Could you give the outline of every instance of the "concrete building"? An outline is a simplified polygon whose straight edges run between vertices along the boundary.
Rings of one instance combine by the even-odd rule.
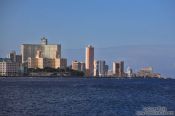
[[[105,76],[109,76],[108,75],[109,66],[107,65],[105,65]]]
[[[63,58],[61,58],[61,45],[59,44],[48,44],[48,42],[46,38],[42,38],[41,40],[41,44],[25,44],[21,45],[22,61],[22,63],[26,63],[27,61],[28,67],[29,68],[40,68],[42,69],[46,67],[57,68],[66,68],[67,66],[67,59]]]
[[[129,66],[127,69],[126,75],[127,73],[127,77],[133,77],[133,72],[131,68]]]
[[[113,76],[120,77],[124,76],[125,72],[124,74],[124,61],[120,61],[116,62],[113,62]]]
[[[100,60],[98,61],[94,61],[94,76],[99,77],[97,76],[102,77],[107,76],[108,68],[108,67],[105,63],[105,61]]]
[[[140,70],[137,74],[138,77],[150,77],[153,72],[153,68],[151,67],[145,67],[141,69]]]
[[[50,59],[46,58],[33,58],[29,57],[28,60],[28,68],[41,68],[42,69],[48,67],[55,68],[55,69],[59,68],[63,69],[67,67],[67,59],[63,58]]]
[[[93,47],[90,45],[89,44],[86,48],[86,54],[85,58],[86,72],[86,76],[93,76],[94,68],[94,47]]]
[[[16,62],[21,64],[22,62],[22,55],[17,55],[15,51],[11,51],[8,56],[8,57],[12,62]]]
[[[75,70],[76,70],[80,71],[81,69],[81,63],[75,60],[76,61],[72,61],[72,69]]]
[[[15,62],[11,61],[11,59],[7,59],[6,57],[6,59],[2,58],[0,60],[0,76],[17,76],[20,72],[20,64]]]
[[[22,55],[16,55],[16,62],[22,64]]]
[[[153,70],[153,69],[150,65],[149,67],[145,67],[140,70],[137,74],[137,77],[155,77],[159,78],[162,76],[158,73],[154,73]]]
[[[80,62],[81,64],[81,71],[85,72],[85,63],[84,62]]]
[[[23,63],[27,61],[29,57],[33,59],[34,57],[35,59],[38,50],[40,50],[42,53],[42,57],[45,58],[52,59],[57,58],[61,58],[61,45],[59,44],[48,44],[47,39],[43,37],[41,40],[41,44],[22,44],[21,46],[22,62]]]
[[[94,76],[97,77],[99,76],[99,61],[95,60],[94,63]]]
[[[54,66],[55,64],[54,68],[58,68],[65,69],[67,66],[67,59],[65,58],[58,58],[54,59],[55,61]]]
[[[72,61],[72,69],[74,70],[81,71],[85,72],[85,63],[83,62],[79,62],[75,60],[76,61]]]
[[[9,57],[12,62],[16,62],[16,52],[15,51],[11,51],[9,54],[8,59]]]
[[[107,75],[107,77],[113,77],[113,70],[108,70]]]

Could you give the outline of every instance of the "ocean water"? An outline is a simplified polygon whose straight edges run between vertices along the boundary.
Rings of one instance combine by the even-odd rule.
[[[142,111],[144,107],[166,107],[170,111],[175,111],[175,80],[151,79],[125,79],[103,78],[30,78],[26,78],[0,78],[0,116],[135,116],[137,111]]]

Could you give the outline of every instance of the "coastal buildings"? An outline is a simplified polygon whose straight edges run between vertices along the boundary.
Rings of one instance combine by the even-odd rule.
[[[22,64],[22,55],[16,55],[16,62]]]
[[[16,62],[21,64],[22,62],[22,55],[17,55],[15,51],[14,50],[10,52],[8,56],[8,57],[12,62]]]
[[[80,62],[81,64],[81,71],[85,72],[86,71],[85,67],[85,63],[84,62]]]
[[[11,61],[11,59],[5,58],[0,58],[0,76],[17,76],[20,72],[20,64],[16,62]]]
[[[133,71],[129,66],[127,69],[126,75],[127,73],[127,77],[133,77]]]
[[[158,73],[154,73],[153,71],[153,68],[149,66],[150,67],[145,67],[140,70],[137,74],[137,77],[155,77],[159,78],[162,76]]]
[[[28,64],[28,68],[40,68],[42,69],[46,67],[57,68],[66,68],[67,66],[67,59],[63,58],[61,58],[61,45],[59,44],[48,44],[47,38],[43,37],[40,44],[22,44],[21,46],[22,62],[23,63],[27,62]]]
[[[85,63],[83,62],[79,62],[75,60],[76,61],[72,61],[72,69],[74,70],[81,71],[85,72]]]
[[[44,36],[41,40],[41,44],[22,44],[21,46],[22,62],[23,63],[28,60],[29,57],[33,58],[32,59],[36,57],[37,51],[41,51],[41,54],[43,58],[53,59],[56,58],[61,58],[61,45],[59,44],[48,44],[47,40]]]
[[[15,51],[11,51],[9,54],[8,59],[9,57],[12,62],[16,62],[16,52]]]
[[[81,70],[81,66],[80,62],[79,62],[75,60],[76,61],[72,61],[72,69],[75,70]]]
[[[117,62],[113,62],[113,76],[117,77],[121,77],[124,76],[124,61],[119,61]]]
[[[65,69],[67,66],[67,59],[65,58],[55,58],[57,59],[53,59],[55,60],[54,65],[53,69],[54,68],[56,68]]]
[[[93,76],[94,68],[94,47],[93,47],[90,45],[89,44],[86,48],[86,52],[85,61],[86,72],[86,76],[89,76],[87,77],[92,76]]]
[[[100,76],[98,77],[102,77],[107,76],[108,69],[108,65],[106,65],[105,61],[99,60],[95,60],[94,63],[94,76],[96,77]]]
[[[54,68],[53,70],[55,71],[53,75],[57,75],[59,69],[64,69],[66,74],[69,68],[70,70],[70,68],[74,69],[69,71],[76,71],[85,74],[86,77],[108,77],[106,76],[113,77],[156,77],[160,78],[162,76],[158,73],[154,73],[152,67],[145,67],[143,68],[139,71],[135,73],[134,74],[131,68],[127,68],[127,72],[125,74],[124,69],[124,61],[121,61],[113,62],[112,66],[112,70],[108,70],[108,66],[104,60],[95,60],[94,62],[94,47],[90,45],[89,44],[86,48],[85,55],[85,62],[73,61],[71,66],[67,68],[67,59],[61,57],[61,45],[59,44],[48,44],[48,40],[44,37],[43,37],[40,44],[22,44],[21,47],[21,55],[17,55],[15,51],[10,52],[9,56],[8,54],[8,59],[3,60],[1,59],[0,63],[1,61],[0,75],[16,75],[20,73],[27,74],[29,70],[29,72],[36,69],[36,70]]]

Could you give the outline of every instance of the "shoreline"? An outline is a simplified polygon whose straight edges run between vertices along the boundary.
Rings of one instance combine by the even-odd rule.
[[[95,77],[91,76],[93,77],[79,76],[0,76],[0,78],[89,78],[100,79],[104,78],[113,79],[174,79],[172,78],[168,78],[160,77],[162,78],[152,77],[111,77],[113,76],[109,77]]]

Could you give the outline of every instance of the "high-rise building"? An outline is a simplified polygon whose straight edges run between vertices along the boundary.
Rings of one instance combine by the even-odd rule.
[[[8,57],[9,57],[12,62],[16,62],[16,53],[17,52],[14,51],[10,52]]]
[[[108,76],[108,72],[109,66],[107,65],[105,65],[105,76]]]
[[[93,76],[94,66],[94,47],[93,47],[90,45],[89,44],[86,48],[86,54],[85,58],[86,72],[86,76]]]
[[[102,77],[107,76],[108,67],[105,63],[105,61],[100,60],[98,61],[94,61],[94,76],[98,77],[98,76]]]
[[[101,61],[100,59],[99,64],[99,74],[100,78],[101,76],[105,76],[105,61]]]
[[[61,45],[59,44],[48,44],[48,42],[46,38],[44,36],[41,40],[41,44],[25,44],[21,45],[22,61],[22,63],[26,63],[27,61],[28,67],[29,68],[41,68],[41,69],[46,67],[57,68],[66,68],[67,66],[67,59],[63,58],[61,58]]]
[[[81,64],[81,71],[85,72],[85,63],[84,62],[80,62]]]
[[[16,55],[16,62],[22,64],[22,55]]]
[[[15,51],[11,51],[8,56],[8,57],[12,62],[16,62],[20,64],[22,64],[22,55],[17,55]]]
[[[116,62],[113,62],[113,76],[120,77],[124,76],[124,61],[120,61]]]
[[[43,59],[44,58],[52,59],[57,58],[61,58],[61,45],[59,44],[48,44],[47,40],[44,36],[41,40],[41,44],[22,44],[21,46],[22,62],[23,63],[27,62],[27,61],[29,57],[33,59],[34,57],[35,59],[38,50],[41,51]]]
[[[94,61],[94,76],[97,77],[99,76],[99,61],[95,60]]]
[[[131,68],[129,66],[127,69],[126,75],[127,73],[127,77],[132,77],[133,76],[133,72]]]

